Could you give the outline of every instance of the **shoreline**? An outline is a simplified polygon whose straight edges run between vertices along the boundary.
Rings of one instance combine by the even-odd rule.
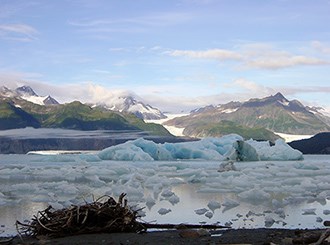
[[[292,229],[257,228],[259,229],[238,229],[212,230],[211,231],[205,230],[186,229],[182,230],[173,230],[155,231],[138,234],[136,233],[112,233],[90,234],[85,234],[58,238],[40,237],[35,238],[27,237],[23,238],[23,242],[19,236],[14,237],[11,241],[3,242],[5,238],[0,238],[0,244],[12,244],[16,245],[21,244],[32,244],[36,245],[47,244],[71,244],[75,245],[82,244],[95,244],[97,245],[106,244],[184,244],[194,245],[201,244],[255,244],[308,244],[317,241],[321,235],[327,229]],[[325,242],[321,244],[330,244],[330,242]]]

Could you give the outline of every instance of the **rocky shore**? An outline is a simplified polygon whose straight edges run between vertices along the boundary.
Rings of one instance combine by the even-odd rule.
[[[159,245],[166,244],[187,244],[191,245],[216,244],[297,244],[310,244],[318,241],[320,237],[327,230],[301,230],[279,229],[266,229],[233,229],[213,231],[184,230],[156,231],[139,234],[133,233],[120,233],[98,234],[90,234],[51,239],[47,237],[27,238],[22,238],[16,237],[9,241],[5,241],[6,238],[0,239],[0,244],[32,244],[36,245],[47,244],[70,244],[74,245],[83,244],[94,244],[98,245],[109,244],[155,244]],[[330,244],[327,240],[319,244]]]

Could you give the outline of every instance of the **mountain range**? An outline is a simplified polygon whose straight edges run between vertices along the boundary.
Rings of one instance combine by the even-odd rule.
[[[57,101],[49,95],[47,96],[40,96],[35,93],[33,89],[29,86],[23,86],[19,87],[14,90],[12,90],[4,86],[0,87],[0,95],[1,97],[14,98],[18,98],[29,101],[36,104],[43,105],[50,105],[59,104],[59,102]]]
[[[126,113],[131,113],[142,119],[152,120],[163,119],[167,117],[159,110],[135,98],[131,95],[127,94],[114,94],[111,98],[96,104],[89,104],[90,106],[95,107],[101,106],[108,110],[121,112]],[[0,96],[10,98],[14,98],[21,99],[40,105],[55,105],[60,103],[50,96],[40,96],[29,86],[22,86],[12,90],[4,86],[0,87]]]
[[[245,102],[230,102],[226,104],[220,104],[216,106],[211,105],[191,111],[189,115],[172,119],[166,122],[166,125],[184,128],[183,134],[188,135],[193,137],[220,136],[230,133],[237,133],[246,138],[253,138],[259,140],[273,140],[280,137],[273,132],[279,133],[307,135],[313,135],[322,132],[330,131],[330,118],[320,112],[322,108],[310,107],[305,106],[297,100],[288,101],[280,92],[276,94],[268,97],[251,99]]]
[[[166,117],[161,111],[140,101],[128,94],[123,94],[116,96],[110,100],[96,104],[84,104],[78,101],[62,104],[50,96],[39,96],[30,86],[23,86],[12,90],[5,87],[0,87],[0,130],[15,128],[32,127],[48,127],[78,129],[84,130],[107,129],[147,130],[153,134],[169,135],[168,131],[162,126],[157,124],[147,124],[141,119],[161,119]],[[288,101],[281,93],[259,99],[255,98],[244,102],[233,101],[226,104],[211,105],[191,111],[189,115],[168,120],[165,125],[184,128],[183,135],[197,138],[208,137],[219,137],[231,133],[241,134],[245,138],[252,138],[258,140],[268,140],[273,141],[280,137],[275,133],[310,135],[330,131],[330,118],[322,113],[322,108],[305,106],[297,100]]]
[[[92,106],[76,101],[64,104],[60,104],[50,96],[38,96],[31,87],[23,86],[15,90],[11,90],[5,87],[0,88],[0,130],[29,127],[38,128],[59,128],[83,130],[131,130],[146,131],[149,135],[170,136],[171,134],[161,125],[151,123],[147,123],[133,114],[124,111],[120,112],[107,109],[102,106]]]

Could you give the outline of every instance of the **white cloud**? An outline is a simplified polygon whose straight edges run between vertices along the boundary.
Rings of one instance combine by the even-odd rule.
[[[231,83],[229,83],[228,82],[227,87],[235,87],[241,90],[244,90],[250,93],[262,95],[268,95],[275,92],[278,92],[273,89],[256,83],[257,82],[250,81],[246,79],[240,78],[241,79],[237,79]]]
[[[255,68],[266,69],[276,70],[277,69],[286,68],[303,65],[310,66],[325,65],[329,65],[330,63],[329,61],[322,60],[322,59],[304,56],[300,55],[298,56],[287,54],[279,54],[277,55],[264,55],[260,57],[252,58],[248,58],[246,62],[245,63],[246,66]]]
[[[229,50],[219,49],[212,49],[203,51],[185,50],[177,50],[166,52],[170,55],[175,57],[182,56],[192,58],[203,59],[207,59],[226,60],[238,60],[243,59],[241,55],[235,52]]]
[[[193,59],[206,59],[219,61],[223,61],[232,60],[238,62],[239,65],[244,68],[254,68],[272,70],[288,68],[298,66],[310,66],[329,65],[330,61],[319,58],[302,55],[298,55],[290,53],[286,51],[273,49],[275,48],[271,46],[266,44],[258,44],[242,46],[236,51],[225,49],[194,50],[178,50],[168,51],[164,53],[174,57],[181,57],[179,56],[187,57]],[[328,51],[323,46],[323,50]],[[315,42],[314,46],[318,44]]]
[[[0,38],[13,40],[22,41],[30,41],[35,40],[38,33],[38,31],[32,27],[28,25],[24,24],[1,24],[0,27]]]

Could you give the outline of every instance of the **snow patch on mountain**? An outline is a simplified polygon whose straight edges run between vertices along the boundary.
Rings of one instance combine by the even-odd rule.
[[[26,95],[20,97],[25,100],[26,100],[35,104],[44,105],[45,105],[44,100],[45,100],[50,96],[24,96]]]
[[[5,97],[13,97],[20,98],[27,101],[32,102],[32,103],[42,105],[59,104],[55,99],[48,95],[49,96],[40,96],[37,94],[35,92],[30,86],[23,86],[19,87],[14,90],[12,90],[4,86],[0,87],[0,95],[4,96]]]
[[[121,112],[126,112],[134,114],[138,117],[145,120],[155,120],[164,119],[168,117],[159,110],[143,102],[133,94],[125,91],[121,91],[117,92],[116,91],[110,94],[109,93],[106,97],[102,97],[94,103],[97,105],[103,106],[108,109]]]

